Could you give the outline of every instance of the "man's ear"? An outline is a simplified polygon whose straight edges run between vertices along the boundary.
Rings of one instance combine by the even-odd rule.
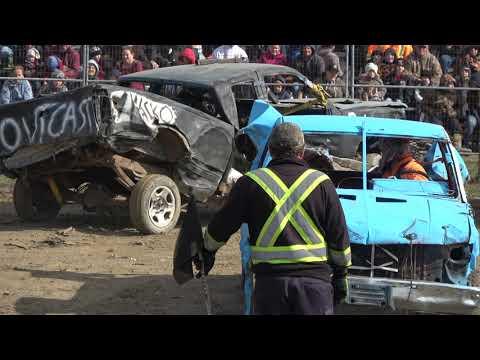
[[[301,152],[298,156],[300,159],[304,159],[305,149],[304,147]]]

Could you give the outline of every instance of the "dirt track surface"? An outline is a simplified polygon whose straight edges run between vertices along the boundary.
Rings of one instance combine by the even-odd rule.
[[[157,236],[143,236],[128,226],[128,220],[123,221],[124,225],[108,225],[109,221],[94,215],[84,214],[80,207],[66,207],[55,221],[50,223],[23,223],[16,217],[10,194],[10,184],[3,184],[0,188],[0,314],[206,314],[200,280],[193,280],[183,286],[178,286],[172,276],[172,262],[174,245],[179,229],[167,235]],[[240,279],[241,269],[238,244],[239,236],[235,235],[227,245],[219,251],[215,267],[208,279],[212,298],[214,314],[240,314],[242,310]],[[207,211],[201,219],[206,222],[209,216]]]
[[[172,276],[173,254],[175,243],[179,230],[179,226],[168,235],[144,236],[129,226],[128,218],[114,225],[110,219],[84,213],[79,206],[66,206],[55,221],[48,223],[24,223],[17,218],[11,199],[11,184],[0,177],[0,248],[0,314],[148,314],[171,315],[205,315],[206,311],[201,282],[195,279],[182,286],[177,285]],[[221,315],[242,315],[241,269],[238,232],[218,253],[215,266],[208,278],[214,314]],[[378,309],[362,309],[356,308],[337,309],[337,314],[380,314],[385,312]],[[201,222],[206,225],[213,212],[200,209]]]

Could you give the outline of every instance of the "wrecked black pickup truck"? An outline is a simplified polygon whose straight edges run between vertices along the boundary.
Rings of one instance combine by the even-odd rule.
[[[1,173],[16,180],[13,197],[17,214],[24,220],[46,220],[54,218],[64,204],[79,203],[87,210],[111,209],[120,204],[128,205],[131,221],[136,228],[145,233],[163,233],[174,227],[178,219],[184,194],[193,194],[197,200],[204,201],[215,193],[227,174],[233,146],[234,126],[198,110],[154,94],[110,85],[94,85],[55,95],[0,107],[0,147]]]
[[[145,71],[124,76],[119,79],[118,86],[108,85],[89,86],[68,92],[0,107],[0,173],[15,179],[14,204],[20,218],[30,221],[53,219],[64,204],[81,203],[86,211],[113,213],[120,207],[128,208],[132,224],[139,230],[147,234],[167,232],[175,226],[182,207],[191,195],[200,203],[224,196],[230,189],[232,180],[248,169],[250,165],[236,150],[236,146],[247,138],[239,137],[234,141],[235,134],[248,123],[255,100],[262,98],[284,114],[336,114],[363,115],[373,113],[384,117],[403,118],[406,106],[400,103],[378,102],[371,104],[350,99],[329,99],[324,106],[307,97],[311,83],[299,72],[289,67],[263,64],[235,63],[218,63],[203,65],[185,65]],[[277,76],[281,76],[298,90],[296,98],[280,101],[273,95],[268,84]],[[142,83],[146,91],[130,89],[131,82]]]

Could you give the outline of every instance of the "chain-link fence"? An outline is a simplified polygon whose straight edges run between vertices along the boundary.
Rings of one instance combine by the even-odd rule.
[[[460,134],[464,136],[464,142],[478,151],[478,140],[471,144],[472,139],[478,139],[480,80],[479,74],[480,60],[477,47],[472,45],[268,45],[240,45],[248,57],[248,62],[262,62],[285,65],[298,69],[311,80],[324,86],[333,98],[355,98],[368,101],[381,101],[388,100],[404,102],[408,107],[407,117],[413,120],[433,122],[443,125],[451,135]],[[136,45],[132,46],[110,45],[0,45],[0,63],[1,103],[21,100],[76,88],[94,82],[114,82],[123,74],[185,63],[185,57],[193,56],[198,59],[211,57],[217,45]],[[185,52],[186,47],[195,51]]]

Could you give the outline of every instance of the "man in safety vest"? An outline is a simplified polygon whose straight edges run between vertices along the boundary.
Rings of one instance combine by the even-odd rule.
[[[345,301],[348,294],[347,269],[351,264],[350,240],[343,211],[333,183],[324,173],[311,169],[303,159],[305,142],[301,129],[294,123],[281,123],[274,128],[269,141],[269,148],[272,159],[267,167],[254,170],[239,179],[233,188],[225,205],[215,216],[205,231],[203,255],[206,273],[213,267],[216,252],[243,223],[248,224],[252,266],[252,270],[255,275],[255,288],[253,298],[253,309],[255,314],[333,314],[333,304]]]
[[[401,179],[424,181],[429,180],[428,174],[423,166],[414,158],[410,149],[410,143],[408,139],[385,139],[380,142],[380,148],[382,152],[382,158],[379,165],[379,169],[383,178],[395,177]]]

